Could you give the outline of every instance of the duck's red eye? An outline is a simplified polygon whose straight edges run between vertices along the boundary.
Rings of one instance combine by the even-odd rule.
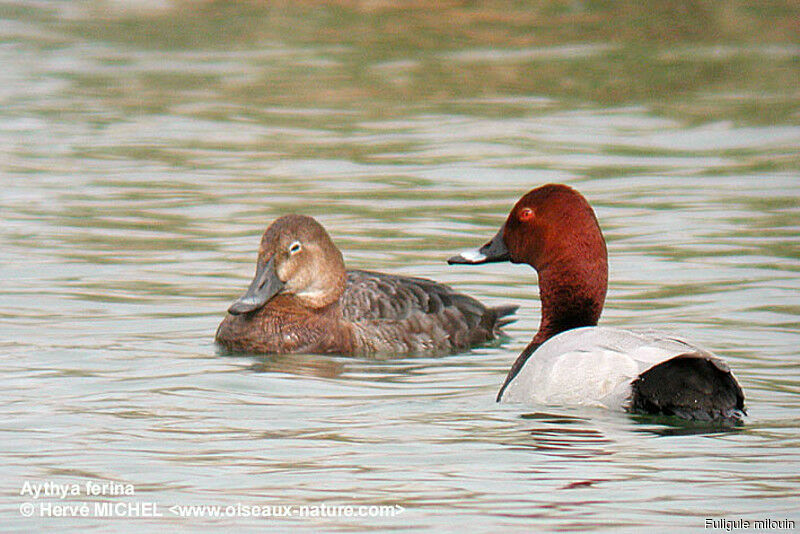
[[[534,213],[532,209],[530,208],[523,208],[519,213],[519,219],[522,221],[526,222],[532,219],[533,219]]]

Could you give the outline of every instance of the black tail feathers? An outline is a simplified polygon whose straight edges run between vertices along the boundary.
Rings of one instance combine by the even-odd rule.
[[[693,421],[721,422],[734,424],[739,423],[746,412],[744,406],[744,396],[741,388],[725,363],[708,354],[694,352],[680,355],[653,367],[640,375],[632,384],[632,394],[630,411],[638,413],[670,415]]]

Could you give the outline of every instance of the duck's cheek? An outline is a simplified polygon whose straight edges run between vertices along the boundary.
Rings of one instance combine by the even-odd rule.
[[[275,272],[279,280],[284,283],[286,289],[290,288],[297,283],[296,267],[291,260],[285,260],[278,263],[276,267]]]
[[[531,232],[530,234],[512,237],[507,241],[509,250],[510,262],[517,264],[528,264],[535,267],[537,265],[540,254],[540,245],[535,235]]]
[[[307,292],[310,286],[313,285],[313,281],[306,270],[300,269],[287,269],[283,270],[278,270],[277,274],[280,279],[285,280],[284,284],[283,293],[287,293],[295,295],[301,295]]]

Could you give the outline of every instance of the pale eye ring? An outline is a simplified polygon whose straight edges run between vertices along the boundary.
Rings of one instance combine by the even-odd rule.
[[[299,252],[302,248],[301,242],[297,241],[293,241],[290,245],[288,249],[288,250],[290,254],[295,254]]]

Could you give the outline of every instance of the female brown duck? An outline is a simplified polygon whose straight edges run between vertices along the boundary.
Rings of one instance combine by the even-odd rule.
[[[422,354],[435,355],[454,353],[493,339],[515,310],[515,306],[488,308],[472,298],[431,280],[356,270],[346,271],[342,255],[322,226],[313,218],[300,215],[288,215],[275,220],[262,237],[255,276],[246,293],[231,305],[216,334],[216,342],[228,350],[262,353],[333,353],[349,355],[389,354],[394,355]]]

